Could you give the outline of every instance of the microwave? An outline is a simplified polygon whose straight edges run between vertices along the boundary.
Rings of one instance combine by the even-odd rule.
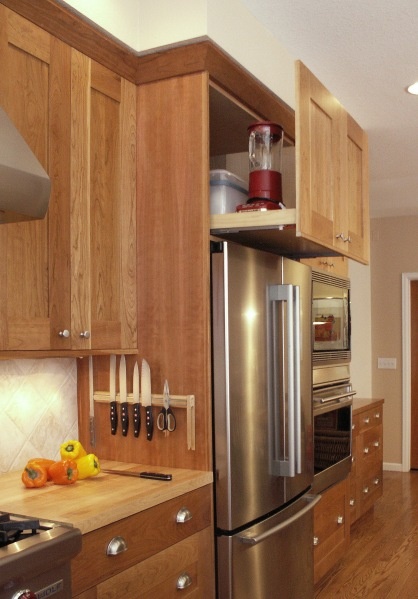
[[[312,270],[312,317],[313,329],[312,333],[313,351],[313,366],[350,363],[351,359],[351,323],[350,300],[350,280],[345,277],[333,275],[322,271]]]

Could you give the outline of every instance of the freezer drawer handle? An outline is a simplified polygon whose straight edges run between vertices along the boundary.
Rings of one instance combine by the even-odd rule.
[[[238,538],[241,542],[252,545],[258,544],[275,534],[285,529],[304,516],[308,512],[314,508],[316,504],[320,501],[322,495],[311,495],[304,497],[309,503],[297,513],[278,525],[259,535],[250,536],[250,534],[244,535],[239,535]]]

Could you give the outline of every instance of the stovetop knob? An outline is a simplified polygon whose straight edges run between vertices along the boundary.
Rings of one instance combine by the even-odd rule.
[[[16,593],[13,595],[11,599],[37,599],[37,596],[33,592],[28,589],[24,590],[20,590]]]

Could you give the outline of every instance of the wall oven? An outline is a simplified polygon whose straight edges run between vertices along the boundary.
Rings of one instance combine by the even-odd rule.
[[[319,493],[347,476],[351,468],[352,402],[355,393],[352,389],[348,364],[313,369],[313,413],[314,453],[314,492]]]
[[[313,330],[313,366],[349,363],[351,359],[351,327],[350,304],[350,280],[344,277],[335,276],[325,272],[312,270],[312,308]]]

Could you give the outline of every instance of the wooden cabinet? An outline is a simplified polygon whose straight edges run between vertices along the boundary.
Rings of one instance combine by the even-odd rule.
[[[296,171],[298,195],[297,200],[297,227],[302,236],[325,245],[348,257],[367,264],[369,260],[368,156],[367,136],[336,99],[304,65],[297,61],[296,157]]]
[[[383,488],[383,400],[360,400],[355,400],[353,412],[353,425],[352,468],[350,478],[350,519],[352,524],[373,506],[377,499],[382,496]]]
[[[0,102],[51,177],[52,191],[47,217],[41,221],[4,225],[0,231],[0,245],[2,257],[2,284],[0,292],[0,351],[23,352],[28,350],[49,351],[51,355],[65,350],[124,349],[136,347],[136,281],[135,264],[136,242],[136,174],[136,87],[15,13],[0,5]]]
[[[314,549],[314,583],[318,582],[343,556],[349,545],[350,539],[349,485],[349,478],[346,479],[332,486],[322,493],[322,497],[319,503],[314,507],[314,537],[313,541]]]
[[[117,599],[122,596],[128,599],[162,597],[167,599],[177,597],[180,591],[186,597],[214,597],[213,549],[211,486],[206,486],[189,493],[87,534],[83,536],[82,552],[72,561],[72,595],[78,599]],[[106,551],[110,541],[116,549],[125,543],[126,549],[114,555],[107,555]]]

